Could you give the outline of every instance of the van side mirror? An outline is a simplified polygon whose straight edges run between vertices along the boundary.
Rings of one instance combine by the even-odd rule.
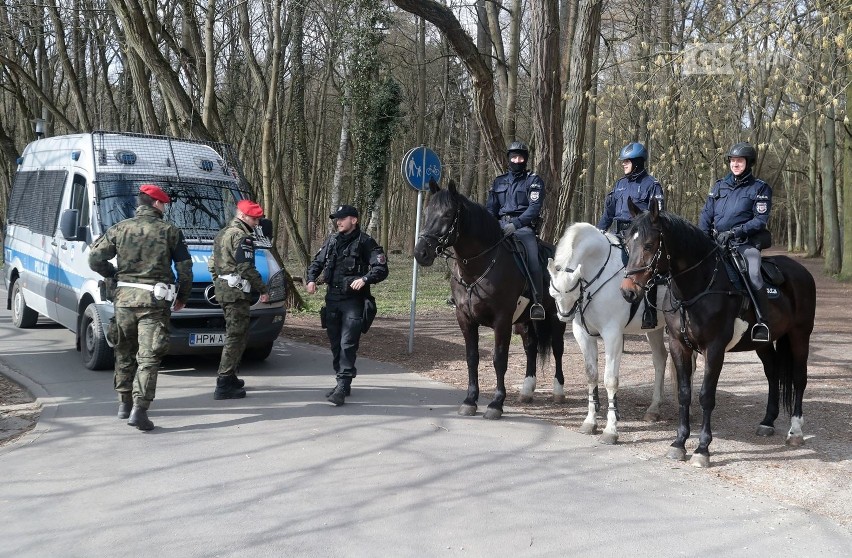
[[[66,209],[62,211],[60,219],[60,230],[63,236],[67,240],[77,240],[79,232],[78,229],[79,213],[77,209]]]

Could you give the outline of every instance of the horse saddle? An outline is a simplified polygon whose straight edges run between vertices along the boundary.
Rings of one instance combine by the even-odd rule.
[[[781,295],[778,287],[786,281],[782,271],[776,263],[775,258],[771,257],[761,257],[761,274],[764,280],[764,291],[768,299],[778,299]],[[738,270],[735,263],[729,254],[726,254],[723,260],[727,274],[735,289],[745,292],[746,286],[743,281],[743,275]],[[744,275],[748,276],[748,271],[744,269]]]

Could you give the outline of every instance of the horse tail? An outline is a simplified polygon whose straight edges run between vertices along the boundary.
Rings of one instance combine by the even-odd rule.
[[[550,353],[551,347],[551,341],[553,333],[553,327],[552,320],[555,318],[549,314],[545,320],[536,320],[532,321],[537,339],[537,345],[538,361],[540,365],[546,363]]]
[[[778,339],[776,345],[776,349],[775,362],[778,370],[781,390],[781,401],[788,414],[792,415],[792,408],[794,393],[794,373],[793,364],[794,360],[791,343],[789,335],[785,335]]]

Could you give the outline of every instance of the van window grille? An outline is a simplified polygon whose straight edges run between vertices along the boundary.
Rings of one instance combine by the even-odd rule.
[[[26,227],[36,233],[51,236],[56,232],[63,190],[68,174],[66,170],[43,170],[39,171],[23,171],[16,174],[8,206],[8,222]]]

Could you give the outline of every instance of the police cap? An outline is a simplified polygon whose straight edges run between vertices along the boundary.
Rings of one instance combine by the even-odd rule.
[[[337,219],[345,217],[354,217],[358,218],[359,214],[358,210],[354,207],[349,205],[342,205],[337,208],[335,212],[332,213],[328,216],[332,219]]]

